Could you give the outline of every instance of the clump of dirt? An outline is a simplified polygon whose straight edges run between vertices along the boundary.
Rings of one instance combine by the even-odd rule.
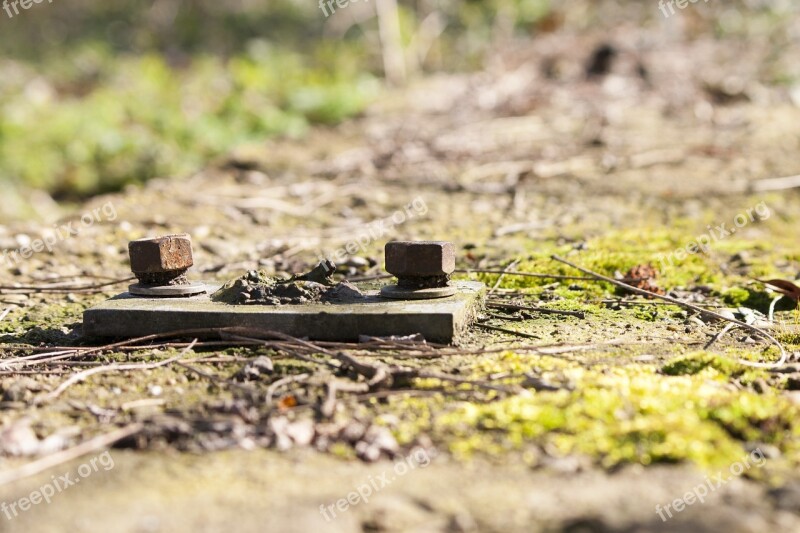
[[[327,260],[320,263],[311,272],[283,280],[270,276],[262,271],[250,271],[238,278],[227,283],[212,295],[212,300],[233,305],[293,305],[320,302],[339,303],[357,301],[365,297],[354,285],[345,281],[337,283],[331,277],[335,270],[335,265]]]

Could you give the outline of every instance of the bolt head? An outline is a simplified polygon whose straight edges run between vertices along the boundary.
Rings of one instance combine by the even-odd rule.
[[[451,274],[455,269],[455,248],[452,242],[436,241],[394,241],[386,244],[385,249],[386,271],[398,277],[416,277],[445,276]]]
[[[136,240],[129,243],[129,252],[132,272],[136,274],[143,273],[161,273],[185,270],[193,266],[193,258],[191,238],[188,234],[177,234],[154,238]]]

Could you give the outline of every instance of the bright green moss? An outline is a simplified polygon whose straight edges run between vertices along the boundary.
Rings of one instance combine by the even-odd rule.
[[[729,376],[741,372],[742,367],[733,360],[727,357],[709,353],[699,352],[701,353],[694,353],[679,357],[668,362],[662,368],[662,372],[667,375],[673,376],[686,375],[695,375],[706,369],[712,369],[726,376]]]

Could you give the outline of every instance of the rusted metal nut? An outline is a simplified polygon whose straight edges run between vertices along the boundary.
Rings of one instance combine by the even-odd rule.
[[[410,288],[426,288],[447,286],[449,279],[449,275],[455,270],[455,248],[452,243],[441,241],[396,241],[385,244],[385,250],[386,270],[397,277],[399,286]]]
[[[386,271],[398,277],[418,277],[445,276],[451,274],[455,269],[455,249],[453,243],[441,241],[394,241],[386,243],[385,248]]]
[[[136,240],[129,243],[129,252],[132,271],[143,285],[170,285],[187,283],[184,274],[193,264],[193,258],[191,238],[187,233],[153,238]]]

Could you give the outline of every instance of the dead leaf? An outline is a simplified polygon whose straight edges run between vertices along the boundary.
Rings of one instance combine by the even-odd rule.
[[[654,280],[659,276],[657,269],[650,264],[643,264],[632,267],[625,275],[623,281],[634,287],[658,294],[662,295],[666,292],[657,286]]]
[[[289,409],[294,407],[298,404],[297,400],[294,395],[289,394],[289,395],[284,396],[279,400],[278,405],[279,409]]]
[[[796,302],[800,301],[800,287],[791,281],[778,279],[764,280],[753,278],[771,288],[777,292],[790,298]]]

